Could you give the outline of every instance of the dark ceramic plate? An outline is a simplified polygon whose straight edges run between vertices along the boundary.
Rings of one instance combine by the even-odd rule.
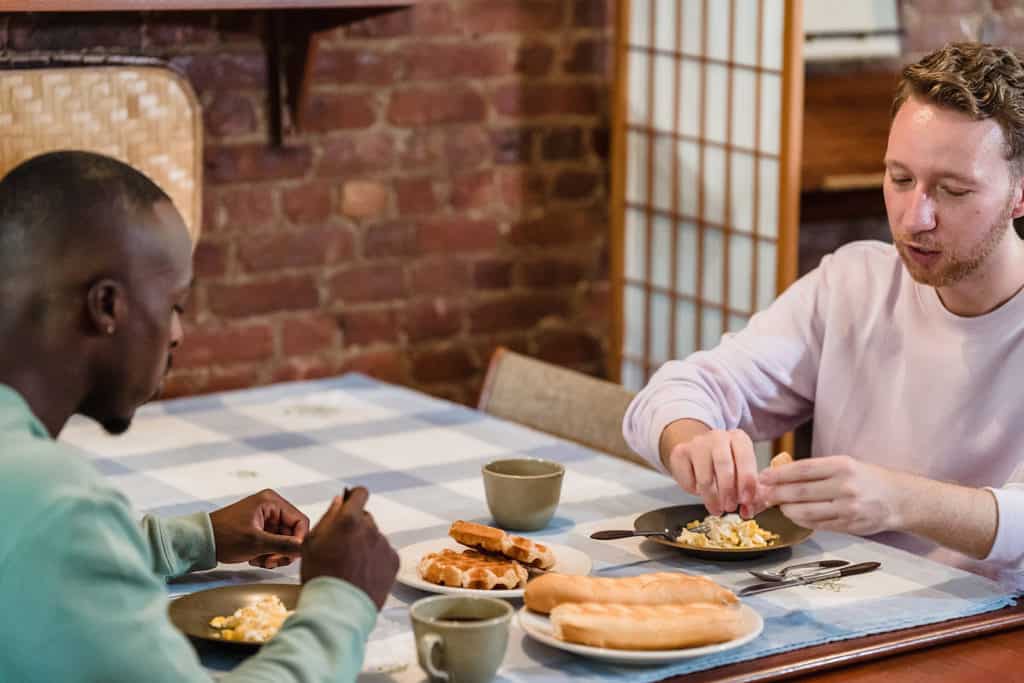
[[[649,540],[679,549],[687,554],[704,559],[715,560],[740,560],[753,559],[775,551],[791,547],[806,540],[813,532],[809,529],[800,527],[783,515],[778,508],[769,508],[754,518],[762,528],[780,535],[780,539],[766,548],[744,549],[702,548],[669,540],[663,537],[653,536]],[[703,505],[696,504],[662,508],[645,513],[635,520],[634,527],[637,531],[675,530],[695,520],[702,521],[709,513]]]
[[[295,610],[301,586],[294,584],[252,583],[209,589],[189,594],[172,601],[169,606],[169,618],[174,625],[189,637],[250,649],[260,647],[261,643],[255,643],[236,641],[227,641],[218,637],[218,630],[208,626],[212,617],[231,615],[238,609],[270,595],[275,595],[279,597],[288,610]]]

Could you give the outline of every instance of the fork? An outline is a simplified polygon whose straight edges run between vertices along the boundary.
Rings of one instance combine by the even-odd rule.
[[[592,533],[589,537],[596,540],[612,540],[637,536],[643,537],[656,536],[662,536],[673,542],[677,541],[681,527],[674,531],[670,529],[658,530],[605,530]],[[695,533],[706,533],[710,528],[708,524],[702,523],[688,530]]]

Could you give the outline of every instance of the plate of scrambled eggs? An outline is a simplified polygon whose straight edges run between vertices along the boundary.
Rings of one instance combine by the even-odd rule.
[[[703,505],[697,504],[663,508],[643,514],[634,521],[634,528],[639,531],[650,531],[668,529],[677,530],[678,535],[675,541],[660,537],[650,537],[652,541],[677,548],[689,554],[706,559],[729,560],[751,559],[760,555],[795,545],[805,540],[811,535],[812,531],[797,525],[782,514],[778,508],[769,508],[749,520],[744,520],[735,514],[711,516]],[[710,528],[706,533],[693,533],[687,530],[702,522],[707,522]]]
[[[271,639],[296,607],[301,586],[294,584],[255,583],[210,589],[186,595],[171,602],[169,608],[169,617],[173,624],[189,637],[250,647],[259,646]]]

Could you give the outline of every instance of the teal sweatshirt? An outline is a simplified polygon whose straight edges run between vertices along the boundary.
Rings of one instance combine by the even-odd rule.
[[[108,484],[80,451],[52,439],[18,393],[0,384],[0,519],[5,523],[0,538],[0,681],[36,682],[170,682],[211,680],[187,639],[168,621],[165,578],[216,566],[213,534],[208,513],[201,513],[163,521],[147,516],[140,527],[126,498]],[[365,592],[340,579],[320,577],[305,584],[296,611],[273,640],[219,681],[273,682],[353,681],[361,669],[366,639],[376,622],[376,608]]]

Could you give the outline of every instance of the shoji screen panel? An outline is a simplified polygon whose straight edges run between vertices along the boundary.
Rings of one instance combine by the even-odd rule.
[[[717,344],[723,333],[741,328],[754,312],[766,306],[795,277],[802,85],[800,2],[783,0],[628,0],[619,3],[616,119],[614,123],[613,260],[616,329],[612,370],[629,389],[638,390],[662,363]]]

